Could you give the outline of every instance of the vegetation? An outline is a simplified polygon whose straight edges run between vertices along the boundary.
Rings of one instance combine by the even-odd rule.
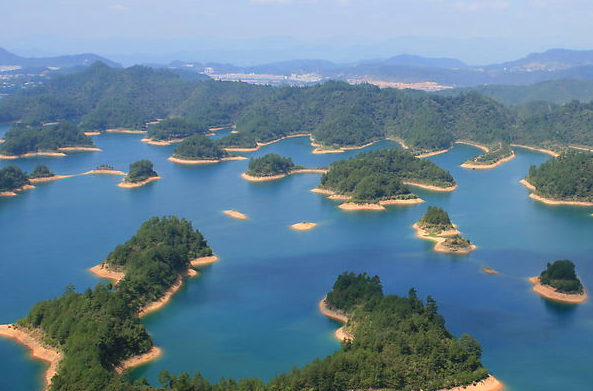
[[[454,251],[471,248],[472,244],[471,241],[458,234],[446,239],[442,244],[445,247]]]
[[[10,165],[0,169],[0,192],[11,192],[29,184],[29,179],[26,173],[16,166]]]
[[[366,273],[356,274],[352,272],[343,272],[337,279],[333,286],[333,289],[326,295],[327,305],[331,308],[350,313],[358,306],[376,299],[381,299],[383,295],[382,286],[378,276],[369,277]]]
[[[36,152],[47,151],[52,152],[64,147],[90,147],[94,146],[90,137],[84,135],[78,126],[67,122],[63,122],[55,125],[45,126],[30,126],[18,124],[14,125],[4,135],[5,142],[0,145],[0,153],[13,156]]]
[[[116,171],[116,170],[113,166],[109,165],[100,165],[96,167],[95,170],[104,171]]]
[[[30,179],[43,178],[47,178],[55,176],[55,174],[51,171],[50,171],[48,167],[44,165],[37,165],[34,170],[29,176]]]
[[[196,134],[204,135],[208,132],[208,128],[200,123],[189,121],[183,118],[177,117],[162,120],[156,124],[150,125],[148,127],[147,137],[156,141],[165,141],[183,139]]]
[[[350,196],[359,202],[376,202],[386,199],[413,198],[414,196],[402,182],[409,181],[445,187],[454,185],[455,181],[449,173],[429,161],[416,158],[408,152],[397,149],[388,149],[359,154],[352,158],[344,161],[339,161],[332,163],[327,173],[322,176],[320,188],[334,191],[339,194]]]
[[[582,293],[583,289],[581,282],[577,276],[575,270],[575,266],[573,262],[569,260],[558,260],[552,264],[548,263],[546,270],[543,271],[540,276],[540,282],[545,285],[549,285],[558,291],[571,294]]]
[[[148,160],[141,160],[131,164],[128,173],[124,179],[124,182],[135,183],[141,182],[153,177],[157,177],[158,175],[153,168],[153,163]]]
[[[429,206],[427,212],[423,215],[419,221],[419,227],[432,234],[439,234],[444,231],[455,229],[451,221],[447,212],[439,207]]]
[[[500,142],[491,147],[489,151],[479,155],[474,158],[468,160],[465,164],[482,165],[487,165],[494,164],[500,161],[513,155],[513,151],[509,144],[507,143]]]
[[[51,390],[88,391],[108,390],[115,380],[114,368],[124,359],[148,351],[154,344],[138,317],[138,311],[143,305],[160,297],[179,277],[188,267],[190,260],[197,255],[212,253],[200,233],[194,230],[188,221],[173,217],[169,218],[153,218],[143,224],[135,236],[123,245],[117,247],[107,258],[106,263],[112,262],[125,270],[126,275],[117,286],[99,284],[94,290],[89,289],[82,293],[76,293],[71,285],[61,297],[36,304],[27,316],[19,321],[21,327],[42,329],[47,342],[61,349],[65,356],[60,365],[60,372],[52,379]]]
[[[230,155],[216,143],[209,138],[200,134],[196,134],[185,139],[175,148],[173,156],[180,159],[203,160],[219,160]]]
[[[568,152],[554,159],[551,159],[543,163],[539,167],[531,166],[526,180],[537,188],[536,193],[544,197],[566,201],[582,201],[589,202],[593,201],[593,154],[578,152]]]
[[[292,159],[275,154],[268,154],[261,157],[252,159],[250,160],[247,172],[248,175],[259,177],[263,177],[270,176],[288,174],[293,170],[298,167],[293,163]]]

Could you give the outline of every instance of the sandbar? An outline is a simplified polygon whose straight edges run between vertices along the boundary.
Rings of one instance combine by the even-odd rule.
[[[128,358],[122,362],[115,368],[115,373],[119,374],[123,373],[125,370],[139,366],[155,360],[162,354],[162,349],[158,348],[160,347],[153,346],[148,352]]]
[[[488,274],[496,275],[500,273],[499,272],[491,268],[487,267],[483,267],[482,270],[483,273]]]
[[[225,161],[232,161],[247,160],[248,158],[241,156],[233,156],[222,158],[217,160],[211,159],[213,160],[203,159],[186,159],[178,158],[171,156],[166,160],[176,163],[189,165],[206,164],[210,164],[219,163]]]
[[[568,146],[571,148],[588,152],[593,152],[593,149],[589,147],[585,147],[581,146],[571,145],[572,146]]]
[[[338,207],[343,210],[349,211],[368,210],[383,210],[387,209],[382,205],[373,203],[361,203],[347,202],[339,205]]]
[[[10,324],[12,325],[0,325],[0,336],[7,338],[12,339],[25,346],[30,350],[31,357],[47,362],[49,364],[44,374],[45,386],[45,390],[49,389],[52,378],[57,374],[59,364],[63,357],[62,352],[55,348],[45,344],[43,341],[43,336],[41,330],[29,330]]]
[[[20,187],[12,190],[13,191],[8,191],[0,192],[0,196],[16,196],[18,192],[19,192],[36,188],[35,187],[35,186],[27,184]]]
[[[560,205],[583,206],[587,206],[585,207],[593,206],[593,202],[577,201],[569,201],[557,200],[543,197],[538,195],[534,193],[530,193],[529,197],[537,201],[550,205]],[[525,179],[518,182],[534,192],[538,189],[530,183]]]
[[[417,155],[414,156],[417,158],[425,158],[442,154],[449,152],[452,148],[452,147],[446,149],[430,152],[425,153]]]
[[[75,176],[76,175],[54,175],[49,177],[31,178],[28,180],[32,183],[38,183],[54,181],[56,180],[68,178]],[[83,174],[78,174],[81,175]]]
[[[326,297],[325,297],[319,302],[318,306],[319,310],[323,315],[332,319],[346,324],[349,319],[347,315],[341,312],[336,311],[329,308],[328,309]],[[334,337],[340,341],[353,340],[353,335],[347,331],[345,326],[343,326],[334,331]]]
[[[290,227],[295,230],[303,231],[310,230],[314,228],[318,225],[317,223],[309,222],[299,222],[301,223],[296,223],[291,225]]]
[[[126,175],[126,173],[122,171],[116,170],[109,170],[93,169],[95,170],[88,171],[84,173],[78,175],[82,176],[83,175],[91,175],[95,174],[100,175]]]
[[[101,134],[101,132],[99,131],[85,131],[87,132],[83,132],[85,136],[97,136]]]
[[[179,143],[183,141],[185,139],[176,139],[157,141],[159,140],[154,140],[150,138],[144,138],[139,141],[147,143],[150,145],[161,146],[166,146],[171,145],[175,143]]]
[[[8,160],[12,160],[20,158],[31,157],[36,157],[40,156],[49,157],[63,157],[68,156],[64,153],[60,152],[29,152],[31,153],[27,153],[20,155],[0,155],[0,159]]]
[[[118,187],[125,188],[135,188],[143,186],[151,182],[156,180],[161,179],[160,175],[155,177],[151,177],[143,181],[138,182],[134,183],[122,182],[118,184]]]
[[[474,142],[462,140],[457,140],[459,141],[455,141],[455,144],[462,144],[472,146],[477,148],[480,149],[485,152],[489,152],[490,150],[487,146]]]
[[[438,390],[439,391],[500,391],[504,389],[505,385],[493,376],[489,374],[486,379],[474,383],[469,385],[459,386],[451,388]]]
[[[535,147],[531,146],[516,144],[511,144],[512,147],[515,147],[527,149],[543,153],[556,157],[560,156],[560,154],[554,151],[542,148]]]
[[[113,128],[111,129],[106,129],[105,132],[112,133],[132,134],[144,134],[148,132],[145,130],[137,130],[122,128]]]
[[[212,256],[207,256],[198,258],[191,261],[190,262],[191,267],[197,267],[206,266],[210,265],[219,261],[219,258],[215,255],[210,255]]]
[[[116,285],[125,277],[125,273],[120,271],[112,270],[109,269],[109,265],[105,263],[101,263],[87,270],[91,271],[90,272],[99,277],[111,280]]]
[[[85,151],[96,152],[100,152],[103,150],[102,149],[95,147],[62,147],[57,149],[60,151],[65,152],[81,152]]]
[[[238,211],[234,210],[225,210],[221,212],[228,216],[237,219],[248,219],[248,217],[244,214]]]
[[[565,303],[574,304],[578,304],[586,302],[588,299],[588,294],[585,288],[582,293],[573,294],[563,293],[558,291],[554,288],[550,286],[541,283],[539,275],[534,277],[528,278],[528,281],[533,284],[532,290],[534,291],[544,298]]]
[[[451,192],[457,189],[458,185],[451,186],[447,187],[441,187],[432,185],[428,185],[420,183],[408,181],[404,181],[402,182],[406,185],[417,187],[428,190],[443,192]]]
[[[460,165],[460,167],[468,169],[480,170],[491,169],[499,166],[515,158],[516,156],[513,151],[511,155],[501,159],[491,164],[484,164],[468,163],[466,162]]]

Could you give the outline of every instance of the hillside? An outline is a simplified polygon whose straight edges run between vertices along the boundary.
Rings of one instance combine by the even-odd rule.
[[[12,53],[0,47],[0,66],[19,66],[23,68],[64,68],[78,66],[89,66],[98,61],[102,62],[111,67],[121,67],[121,65],[117,63],[97,55],[89,53],[49,57],[31,57],[33,58],[22,57]]]

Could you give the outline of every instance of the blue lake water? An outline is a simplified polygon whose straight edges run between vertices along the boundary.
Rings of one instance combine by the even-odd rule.
[[[86,270],[104,259],[114,246],[127,240],[145,220],[154,215],[176,215],[190,219],[204,234],[221,261],[205,269],[199,277],[189,280],[165,309],[143,319],[156,344],[165,350],[162,358],[135,371],[134,377],[146,377],[155,384],[159,371],[166,369],[174,373],[201,371],[208,379],[258,377],[267,380],[278,374],[332,353],[340,346],[331,336],[338,324],[318,314],[317,303],[331,287],[337,275],[346,270],[380,275],[387,293],[404,294],[414,286],[422,297],[434,296],[451,332],[473,334],[483,345],[485,365],[513,391],[590,390],[592,385],[593,307],[590,303],[578,306],[555,305],[537,296],[524,278],[538,274],[550,260],[572,258],[585,285],[593,287],[593,208],[544,206],[527,197],[528,191],[519,183],[531,165],[543,163],[548,156],[518,149],[517,158],[491,171],[462,170],[458,165],[480,151],[461,144],[448,153],[430,158],[433,162],[452,172],[460,187],[450,194],[416,190],[427,204],[391,208],[382,212],[343,212],[335,203],[309,191],[320,182],[317,174],[298,174],[274,182],[252,183],[240,179],[248,164],[242,161],[200,166],[182,166],[167,161],[174,147],[151,146],[140,142],[141,136],[110,134],[93,138],[103,152],[72,154],[65,158],[32,158],[0,162],[0,167],[13,163],[30,172],[36,164],[45,164],[58,174],[80,173],[105,163],[125,171],[131,162],[144,158],[152,160],[162,179],[139,189],[118,189],[119,176],[84,176],[43,184],[16,197],[0,198],[0,287],[0,323],[10,323],[25,315],[36,302],[58,296],[70,282],[80,291],[101,282]],[[461,256],[433,253],[432,243],[417,239],[411,226],[425,211],[428,204],[445,208],[464,235],[480,247],[471,255]],[[11,341],[0,339],[0,389],[31,391],[40,389],[43,364],[29,359],[27,351]],[[305,167],[321,167],[359,153],[313,155],[307,138],[291,138],[244,155],[257,156],[272,152],[287,156]],[[299,232],[289,229],[289,225],[303,220],[321,223],[314,231]],[[236,209],[248,215],[250,220],[234,220],[220,213],[226,209]],[[385,140],[365,149],[392,147],[396,144]],[[495,276],[480,272],[485,265],[501,272]],[[7,127],[0,124],[0,137]]]

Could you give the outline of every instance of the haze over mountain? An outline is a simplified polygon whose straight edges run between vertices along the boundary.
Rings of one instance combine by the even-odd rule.
[[[22,57],[8,51],[0,47],[0,66],[15,66],[23,68],[61,68],[79,66],[89,66],[95,62],[100,61],[112,67],[121,67],[121,65],[113,61],[97,55],[88,53],[53,57],[36,57],[32,58]]]

